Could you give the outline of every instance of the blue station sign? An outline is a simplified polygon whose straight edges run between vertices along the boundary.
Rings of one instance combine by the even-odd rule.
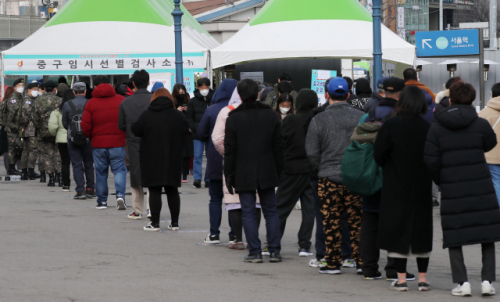
[[[475,55],[479,55],[479,34],[477,29],[472,29],[468,30],[460,30],[438,31],[416,32],[416,37],[417,57],[435,57],[454,56]]]

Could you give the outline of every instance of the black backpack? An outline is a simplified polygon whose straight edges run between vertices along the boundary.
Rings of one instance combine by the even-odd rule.
[[[85,144],[89,141],[84,134],[81,127],[81,122],[85,105],[85,104],[80,108],[77,109],[72,100],[68,102],[68,103],[73,113],[73,115],[68,131],[68,139],[75,145],[81,146]]]

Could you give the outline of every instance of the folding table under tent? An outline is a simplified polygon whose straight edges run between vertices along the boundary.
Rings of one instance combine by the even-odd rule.
[[[50,21],[28,38],[16,46],[2,53],[2,89],[3,91],[4,75],[70,75],[131,74],[138,69],[144,69],[151,73],[175,73],[175,47],[174,24],[172,13],[174,5],[172,0],[138,0],[125,3],[121,0],[70,0]],[[210,69],[210,61],[209,50],[220,44],[199,24],[185,8],[181,7],[184,13],[182,20],[183,29],[182,33],[184,74],[192,74]]]
[[[270,0],[243,28],[227,41],[212,50],[212,60],[214,68],[245,62],[275,59],[302,58],[318,58],[373,59],[373,30],[372,15],[356,0]],[[415,57],[415,46],[405,41],[382,24],[382,44],[383,60],[387,62],[413,65]]]

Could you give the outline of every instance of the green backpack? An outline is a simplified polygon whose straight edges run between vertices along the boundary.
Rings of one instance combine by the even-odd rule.
[[[342,162],[341,167],[343,184],[351,191],[360,195],[369,196],[373,195],[381,190],[383,181],[382,172],[382,168],[374,161],[374,142],[376,135],[382,124],[380,121],[373,123],[362,123],[356,128],[351,139],[351,143],[345,151]]]

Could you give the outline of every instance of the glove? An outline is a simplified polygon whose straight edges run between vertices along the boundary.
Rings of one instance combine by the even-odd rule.
[[[231,179],[227,178],[229,179],[226,179],[226,186],[228,190],[228,192],[232,195],[234,195],[233,184],[234,183],[232,177]]]

